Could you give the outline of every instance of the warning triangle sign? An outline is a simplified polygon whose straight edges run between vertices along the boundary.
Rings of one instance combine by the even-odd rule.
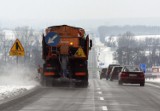
[[[10,50],[9,55],[12,56],[24,56],[25,52],[24,53],[24,49],[22,45],[18,39],[17,38],[15,42]]]
[[[86,56],[82,48],[80,47],[76,52],[74,55],[76,57],[86,57]]]

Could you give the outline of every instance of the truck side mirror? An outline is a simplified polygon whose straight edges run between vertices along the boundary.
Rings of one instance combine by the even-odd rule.
[[[89,49],[91,50],[92,44],[92,40],[90,40],[90,45]]]

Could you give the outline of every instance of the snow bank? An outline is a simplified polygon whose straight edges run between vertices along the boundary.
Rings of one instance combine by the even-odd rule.
[[[35,87],[33,86],[0,86],[0,100],[1,100],[13,97],[21,94]]]
[[[36,78],[37,76],[36,68],[35,70],[33,67],[29,67],[24,65],[20,65],[16,66],[12,65],[6,65],[0,68],[0,100],[1,100],[12,97],[19,95],[35,87],[39,84]]]
[[[35,68],[34,70],[34,68],[23,65],[13,66],[15,65],[8,65],[1,67],[0,76],[0,86],[3,85],[17,85],[15,86],[28,85],[26,86],[31,85],[38,85],[38,82],[36,81],[37,73]]]
[[[151,82],[160,83],[160,78],[156,78],[154,79],[146,79],[145,81],[147,82]]]

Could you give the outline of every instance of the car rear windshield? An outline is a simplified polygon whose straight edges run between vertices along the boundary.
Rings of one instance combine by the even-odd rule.
[[[122,67],[115,67],[115,69],[113,70],[120,71],[121,71]]]
[[[102,71],[105,72],[106,72],[107,68],[103,68]]]
[[[114,66],[120,66],[118,65],[110,65],[109,68],[110,71]]]
[[[124,69],[124,71],[131,72],[136,72],[141,70],[137,67],[135,66],[134,66],[126,66]]]

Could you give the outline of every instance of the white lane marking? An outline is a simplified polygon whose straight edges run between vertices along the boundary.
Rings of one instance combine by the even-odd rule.
[[[98,94],[102,94],[101,90],[100,92],[99,90]]]
[[[160,86],[154,85],[155,84],[146,83],[147,85],[152,86],[158,88],[160,88]]]
[[[108,109],[107,106],[102,106],[102,110],[105,111],[109,110]]]
[[[95,109],[95,87],[93,82],[95,81],[92,81],[93,87],[93,98],[92,96],[93,100],[93,105],[94,103],[93,107],[93,111],[95,111],[96,107]]]
[[[102,97],[100,97],[100,100],[104,100],[104,98]]]

